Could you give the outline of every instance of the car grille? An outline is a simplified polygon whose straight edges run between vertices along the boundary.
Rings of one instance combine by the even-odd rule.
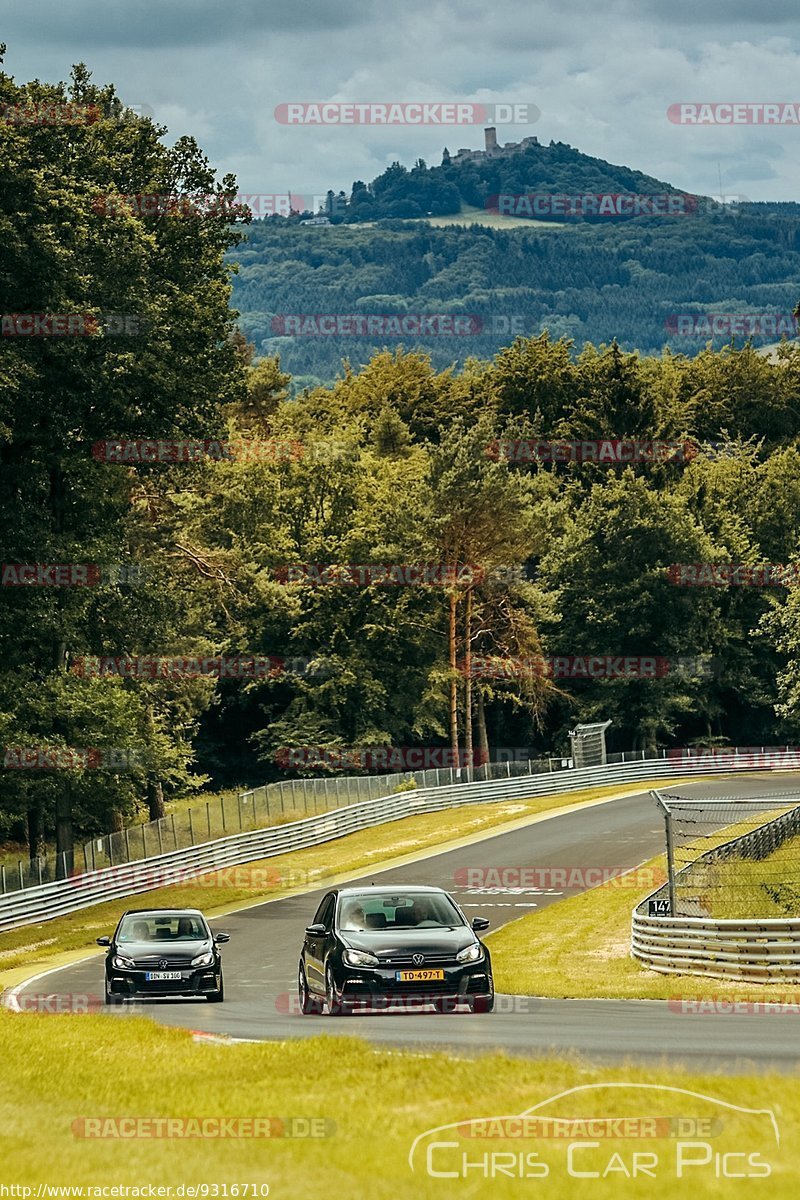
[[[378,955],[382,965],[415,967],[412,953],[389,956]],[[424,968],[431,966],[458,965],[454,955],[442,955],[424,954],[424,962],[420,965]]]
[[[172,969],[188,969],[191,964],[191,959],[184,957],[154,956],[147,956],[132,960],[136,968],[151,970]]]

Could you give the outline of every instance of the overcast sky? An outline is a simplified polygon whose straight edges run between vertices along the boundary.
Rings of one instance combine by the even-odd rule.
[[[637,168],[688,191],[717,195],[720,174],[724,192],[756,199],[800,199],[800,125],[690,127],[669,122],[665,110],[676,102],[800,102],[798,0],[633,0],[508,0],[501,5],[469,0],[229,0],[38,0],[35,4],[4,6],[0,37],[8,45],[6,70],[18,79],[65,80],[73,63],[84,60],[98,83],[113,82],[125,103],[149,105],[170,136],[193,134],[221,175],[233,171],[243,192],[318,194],[331,187],[348,191],[354,179],[371,180],[396,158],[410,167],[418,156],[438,164],[443,147],[482,146],[482,127],[286,126],[275,120],[275,107],[291,101],[469,101],[529,103],[542,111],[537,123],[497,129],[501,142],[530,135],[567,142],[583,152]]]

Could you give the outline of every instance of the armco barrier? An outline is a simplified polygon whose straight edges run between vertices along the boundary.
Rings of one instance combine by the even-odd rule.
[[[760,754],[741,754],[720,759],[712,757],[687,760],[654,759],[483,782],[465,782],[390,795],[354,804],[288,824],[254,830],[116,867],[42,885],[0,897],[0,931],[48,920],[109,900],[152,890],[171,872],[197,875],[273,856],[333,840],[344,835],[419,813],[432,812],[467,804],[551,795],[575,790],[695,774],[715,774],[770,766]]]
[[[780,918],[718,919],[705,916],[646,916],[650,899],[668,898],[669,891],[666,883],[636,906],[632,918],[631,954],[644,965],[662,974],[688,974],[742,981],[800,983],[800,919]],[[800,830],[800,810],[798,806],[745,835],[735,838],[708,852],[676,874],[676,881],[683,876],[688,882],[697,868],[736,856],[754,859],[764,858]]]

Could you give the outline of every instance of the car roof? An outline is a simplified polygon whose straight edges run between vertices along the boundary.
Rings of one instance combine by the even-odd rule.
[[[165,916],[179,916],[184,915],[199,916],[203,916],[200,910],[188,908],[147,908],[143,909],[134,909],[125,911],[122,916],[136,915]]]
[[[340,896],[373,894],[380,895],[421,894],[427,894],[448,895],[445,889],[433,886],[412,884],[395,886],[381,885],[370,885],[366,884],[359,887],[350,887],[335,889]]]

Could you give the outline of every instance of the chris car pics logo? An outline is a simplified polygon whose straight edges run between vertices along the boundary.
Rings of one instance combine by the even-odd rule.
[[[414,1138],[407,1160],[411,1172],[434,1179],[459,1181],[474,1189],[483,1181],[502,1179],[529,1180],[558,1178],[606,1181],[612,1190],[624,1179],[663,1180],[679,1179],[706,1185],[734,1179],[760,1180],[772,1175],[781,1139],[773,1109],[748,1109],[720,1098],[668,1085],[616,1082],[580,1085],[551,1096],[520,1112],[483,1115],[427,1129]]]

